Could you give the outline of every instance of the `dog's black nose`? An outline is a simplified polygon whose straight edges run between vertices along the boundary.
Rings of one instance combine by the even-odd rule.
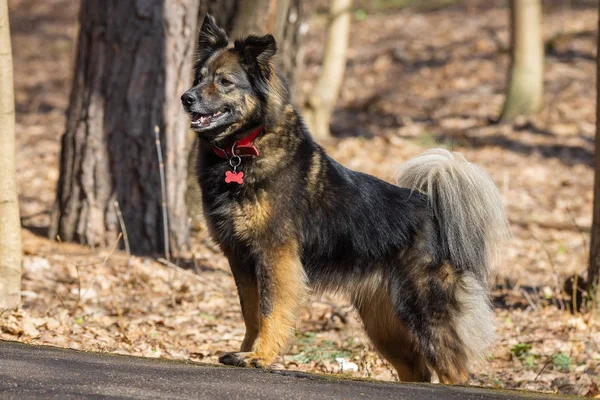
[[[192,93],[188,92],[185,92],[181,97],[182,104],[187,106],[191,106],[193,104],[197,101],[197,97]]]

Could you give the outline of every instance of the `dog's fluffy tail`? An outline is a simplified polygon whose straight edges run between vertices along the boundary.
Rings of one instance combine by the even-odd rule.
[[[461,271],[469,272],[478,278],[482,284],[487,285],[503,240],[508,236],[508,226],[498,189],[488,174],[481,168],[469,162],[459,153],[453,153],[443,149],[431,149],[408,161],[401,166],[397,182],[399,186],[415,189],[429,196],[432,209],[439,225],[442,244],[447,249],[452,265]]]
[[[443,149],[434,149],[425,152],[403,164],[400,169],[397,182],[400,186],[415,189],[427,195],[439,227],[442,244],[446,249],[450,263],[456,268],[459,278],[458,292],[454,294],[459,304],[459,310],[454,323],[458,333],[470,357],[479,357],[493,338],[493,318],[488,296],[489,279],[495,265],[501,244],[508,235],[508,224],[504,213],[499,191],[488,174],[481,168],[469,162],[460,153],[452,153]]]

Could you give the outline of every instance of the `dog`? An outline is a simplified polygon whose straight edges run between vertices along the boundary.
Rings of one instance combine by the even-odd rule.
[[[467,381],[469,360],[481,356],[494,337],[492,308],[489,299],[489,279],[496,255],[508,228],[498,191],[488,174],[459,155],[442,149],[428,151],[402,164],[396,185],[347,169],[334,160],[313,140],[297,110],[291,105],[289,89],[272,64],[277,48],[274,36],[248,36],[231,44],[226,34],[208,14],[200,28],[193,86],[180,97],[199,140],[196,171],[202,194],[203,210],[210,233],[227,258],[237,286],[246,332],[240,351],[227,353],[218,360],[223,364],[247,367],[269,367],[285,348],[293,333],[300,306],[310,291],[330,291],[348,295],[361,317],[366,331],[378,351],[394,366],[401,381],[430,381],[434,372],[443,384]]]

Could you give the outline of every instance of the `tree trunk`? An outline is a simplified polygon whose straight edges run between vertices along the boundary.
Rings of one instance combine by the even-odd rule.
[[[303,95],[300,91],[300,86],[298,81],[302,73],[304,66],[305,50],[304,41],[309,27],[307,19],[311,11],[311,2],[299,0],[289,0],[289,6],[284,20],[285,24],[278,45],[279,49],[277,59],[279,72],[286,78],[291,90],[292,103],[296,105],[303,105]]]
[[[307,100],[304,111],[304,116],[313,136],[319,141],[330,137],[330,127],[331,116],[338,98],[345,70],[350,29],[352,0],[331,0],[329,14],[329,24],[326,46],[320,76],[312,92]]]
[[[543,75],[544,53],[542,30],[542,16],[540,0],[511,0],[510,4],[511,20],[511,65],[506,97],[500,120],[504,122],[509,121],[520,115],[527,115],[538,111],[542,104],[543,96]]]
[[[252,34],[256,34],[260,35],[269,33],[275,36],[276,41],[280,42],[282,38],[290,0],[247,0],[239,2],[231,34],[231,39],[234,40]]]
[[[287,80],[291,87],[295,87],[296,79],[303,64],[304,53],[303,48],[303,40],[307,30],[307,25],[305,20],[306,14],[307,2],[299,0],[250,0],[239,2],[230,33],[230,38],[234,40],[252,34],[263,35],[269,33],[275,37],[278,47],[278,54],[276,58],[277,68]],[[292,89],[292,94],[296,93]]]
[[[597,70],[596,81],[597,87],[596,122],[596,132],[595,141],[596,145],[595,158],[594,202],[593,203],[593,220],[591,230],[591,238],[590,251],[587,282],[589,293],[596,296],[600,275],[600,36],[597,42]],[[598,21],[598,32],[600,32],[600,15]],[[594,301],[600,301],[600,299],[595,298]]]
[[[20,304],[21,274],[21,237],[15,163],[15,117],[13,79],[13,70],[9,23],[7,1],[0,1],[0,310],[14,308]]]
[[[136,254],[164,251],[161,183],[154,131],[160,132],[165,169],[170,242],[176,249],[182,245],[187,220],[184,198],[186,177],[186,136],[188,120],[181,111],[179,96],[189,87],[198,15],[198,0],[173,0],[105,1],[83,0],[80,13],[80,28],[76,62],[66,128],[63,138],[56,206],[50,236],[59,235],[62,240],[74,241],[93,246],[106,246],[115,240],[120,229],[114,203],[118,200],[129,237],[131,250]]]
[[[227,33],[231,32],[241,0],[200,0],[200,5],[198,17],[198,27],[200,27],[205,17],[206,13],[210,13],[215,18],[217,25],[225,29]]]

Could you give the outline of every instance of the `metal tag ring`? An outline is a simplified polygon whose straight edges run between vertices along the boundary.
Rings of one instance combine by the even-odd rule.
[[[241,164],[241,160],[242,161],[240,156],[236,154],[234,154],[229,160],[230,166],[234,168],[236,168]]]

